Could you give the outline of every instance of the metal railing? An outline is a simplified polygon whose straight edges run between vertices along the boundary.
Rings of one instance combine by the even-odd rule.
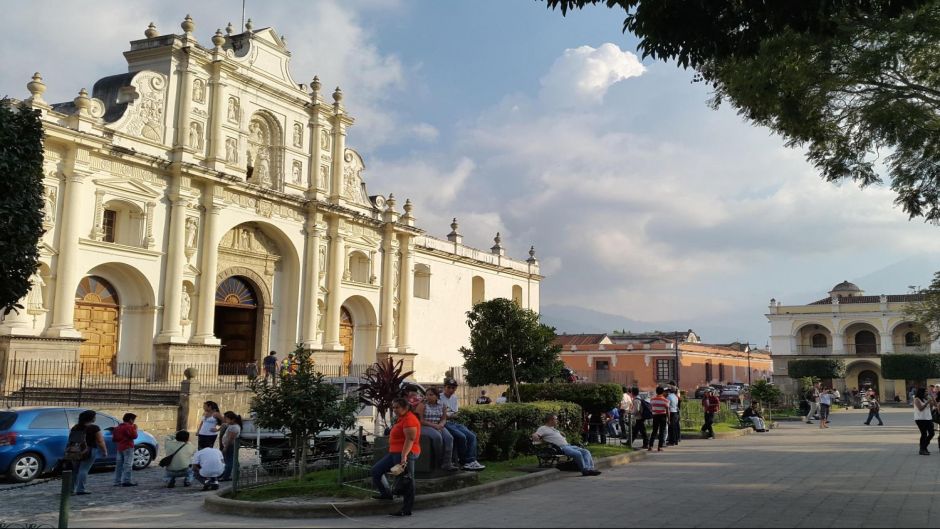
[[[930,353],[930,344],[915,344],[897,343],[892,345],[895,353],[911,353],[915,354],[924,353]]]
[[[833,350],[831,343],[826,345],[797,345],[796,347],[798,352],[802,354],[812,354],[823,355],[832,354]]]
[[[846,354],[851,354],[864,355],[868,354],[873,355],[882,353],[880,344],[845,344],[845,350]]]

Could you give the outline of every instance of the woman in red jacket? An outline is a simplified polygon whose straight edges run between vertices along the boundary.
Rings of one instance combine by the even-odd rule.
[[[371,471],[374,488],[380,492],[372,498],[383,500],[392,500],[393,496],[390,490],[385,475],[398,465],[404,466],[409,483],[403,494],[403,505],[401,510],[390,514],[394,516],[411,516],[415,494],[414,473],[415,461],[420,454],[420,434],[421,424],[419,419],[413,412],[407,401],[401,397],[393,401],[391,410],[398,416],[398,420],[392,428],[389,437],[389,445],[388,454],[373,466]]]

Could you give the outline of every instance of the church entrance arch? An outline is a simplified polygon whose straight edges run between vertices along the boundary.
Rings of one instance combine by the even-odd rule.
[[[80,360],[84,366],[85,372],[98,373],[112,373],[116,366],[119,334],[120,306],[117,292],[108,281],[98,276],[86,276],[81,280],[75,294],[76,300],[74,312],[74,326],[81,334],[84,341],[80,347]]]
[[[255,361],[258,336],[259,307],[257,289],[250,280],[242,276],[230,276],[218,285],[215,296],[215,311],[214,334],[221,342],[222,346],[219,359],[220,373],[239,373],[243,371],[246,364]]]
[[[344,350],[342,369],[344,376],[348,374],[350,368],[353,360],[354,344],[355,339],[354,336],[355,323],[349,311],[346,307],[342,307],[341,311],[340,332],[339,338]]]

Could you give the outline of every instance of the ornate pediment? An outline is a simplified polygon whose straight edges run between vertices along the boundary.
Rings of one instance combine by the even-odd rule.
[[[370,210],[373,206],[367,194],[365,184],[362,179],[362,173],[365,169],[365,165],[361,156],[354,149],[345,149],[342,188],[341,195],[347,200],[358,205],[370,208]]]
[[[159,144],[165,144],[167,84],[165,76],[157,72],[145,70],[136,74],[130,82],[130,86],[122,88],[118,95],[117,104],[127,103],[127,107],[122,117],[107,127],[135,138],[143,138]]]
[[[151,187],[139,181],[122,178],[102,178],[93,180],[97,188],[119,193],[119,194],[142,198],[154,199],[160,196],[160,192],[156,191]]]
[[[250,225],[240,225],[228,231],[223,237],[219,245],[219,249],[229,251],[251,255],[260,256],[268,256],[276,259],[280,257],[276,243],[263,233],[260,228]]]

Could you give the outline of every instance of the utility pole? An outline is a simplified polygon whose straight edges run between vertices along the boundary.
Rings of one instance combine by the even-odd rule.
[[[676,388],[680,387],[680,370],[679,347],[679,333],[675,331],[674,336],[674,342],[675,364],[675,376]]]

